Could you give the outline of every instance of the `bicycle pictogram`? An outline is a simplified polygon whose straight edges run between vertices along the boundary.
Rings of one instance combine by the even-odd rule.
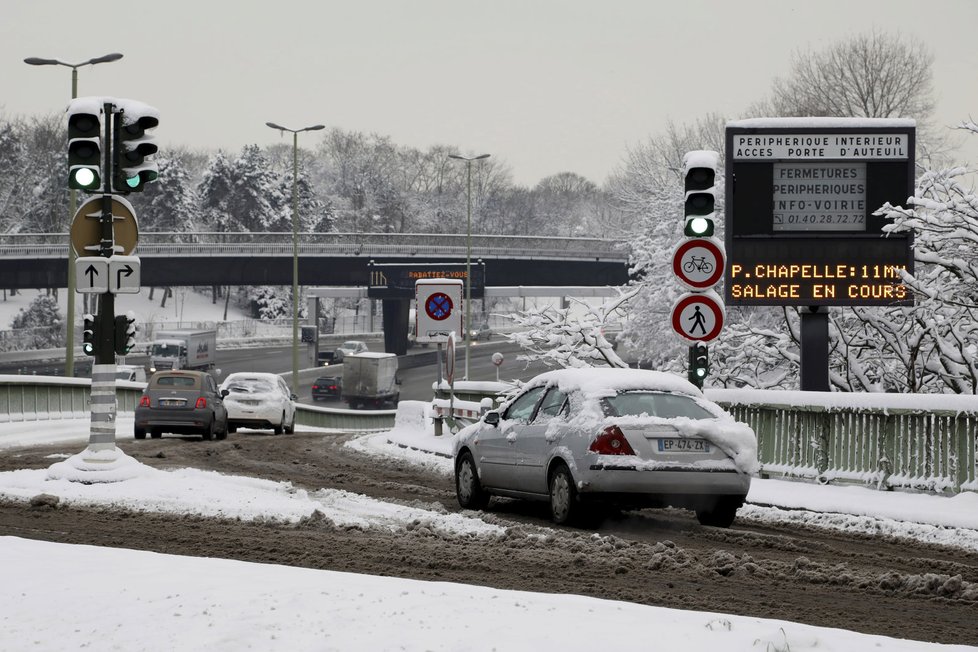
[[[683,270],[687,273],[691,273],[694,271],[698,271],[709,275],[714,269],[713,264],[706,259],[706,256],[690,256],[690,259],[683,264]]]

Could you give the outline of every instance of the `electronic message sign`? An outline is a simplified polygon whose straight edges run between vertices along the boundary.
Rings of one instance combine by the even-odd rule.
[[[901,271],[913,272],[912,236],[908,234],[886,235],[882,228],[890,221],[874,213],[886,203],[902,206],[913,193],[915,124],[913,120],[825,118],[746,119],[726,124],[725,297],[726,305],[829,306],[913,305],[913,296],[901,280]]]
[[[466,277],[466,263],[376,263],[372,261],[368,265],[369,278],[368,285],[368,297],[374,299],[406,299],[415,298],[416,281],[428,279],[452,279],[464,282]],[[481,260],[472,260],[471,265],[471,295],[474,299],[483,297],[485,285],[485,263]]]

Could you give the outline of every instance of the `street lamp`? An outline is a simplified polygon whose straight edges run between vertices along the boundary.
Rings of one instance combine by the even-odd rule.
[[[75,253],[70,242],[70,227],[69,229],[67,299],[67,316],[65,370],[65,375],[69,377],[74,376],[74,326],[76,280],[75,275]],[[121,53],[111,53],[100,57],[93,58],[83,62],[74,64],[63,62],[59,60],[34,57],[29,57],[23,60],[26,64],[39,66],[44,65],[60,65],[72,68],[71,100],[77,99],[77,68],[83,66],[116,61],[124,57]],[[76,210],[76,190],[70,188],[69,195],[69,228]]]
[[[465,157],[454,154],[448,154],[449,158],[465,161],[467,170],[467,234],[466,257],[466,299],[465,338],[465,368],[464,379],[469,380],[469,368],[472,324],[471,323],[471,166],[473,161],[489,158],[491,154],[483,154],[472,157]]]
[[[293,169],[292,202],[293,257],[293,284],[292,291],[293,305],[292,324],[293,328],[292,349],[292,384],[293,392],[298,393],[299,389],[299,378],[298,369],[299,363],[298,344],[299,340],[298,329],[298,304],[299,300],[298,281],[298,202],[297,185],[298,163],[298,133],[306,131],[324,130],[325,125],[316,125],[295,130],[287,128],[271,122],[265,122],[268,127],[284,132],[289,132],[293,134]]]

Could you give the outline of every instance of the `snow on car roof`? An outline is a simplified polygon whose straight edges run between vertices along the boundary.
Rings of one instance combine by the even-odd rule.
[[[625,368],[580,368],[578,369],[562,369],[542,373],[527,384],[556,384],[562,392],[581,391],[584,395],[598,397],[624,390],[637,390],[641,389],[679,393],[701,398],[703,393],[688,381],[672,374],[656,371]]]

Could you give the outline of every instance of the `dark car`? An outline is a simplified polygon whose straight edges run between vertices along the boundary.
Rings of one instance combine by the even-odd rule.
[[[228,418],[223,399],[227,392],[219,390],[212,376],[201,371],[170,370],[156,372],[151,376],[135,410],[134,435],[136,439],[145,439],[147,432],[154,438],[160,438],[164,433],[201,435],[204,440],[226,439],[228,431]]]
[[[314,401],[333,399],[340,399],[342,392],[342,378],[333,376],[325,376],[316,379],[311,388],[312,397]]]

